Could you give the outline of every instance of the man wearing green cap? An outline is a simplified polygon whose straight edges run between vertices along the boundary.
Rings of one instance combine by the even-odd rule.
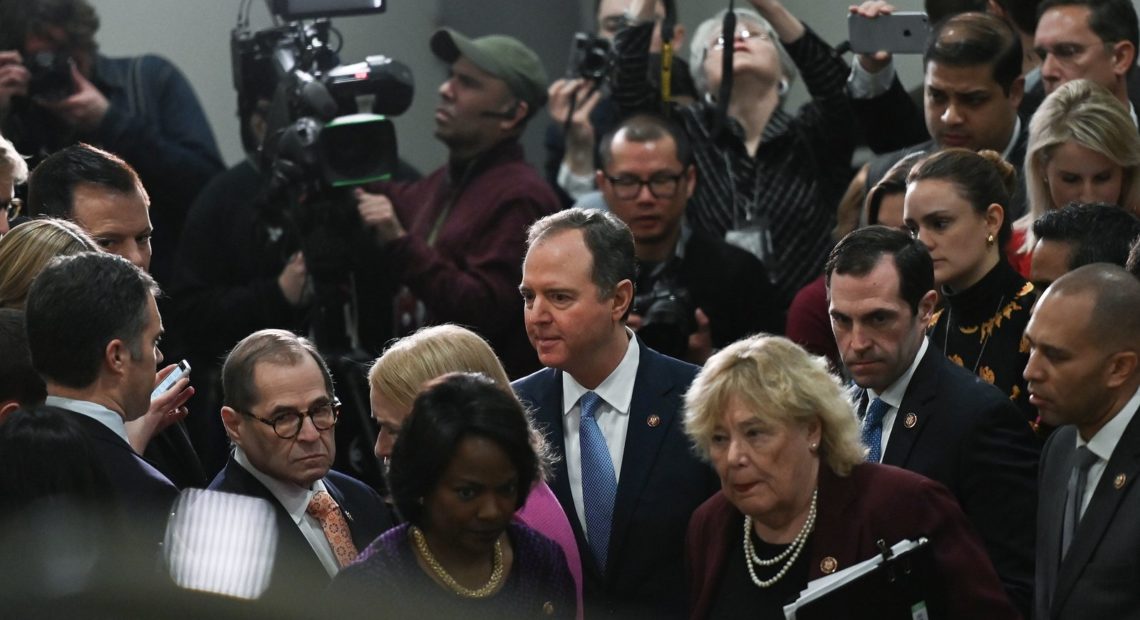
[[[440,100],[435,113],[435,136],[449,148],[449,162],[420,181],[408,184],[382,183],[357,191],[358,209],[365,224],[372,228],[393,273],[403,286],[395,301],[396,332],[406,334],[425,325],[451,322],[469,326],[489,340],[512,377],[522,376],[540,367],[526,336],[518,293],[527,226],[559,208],[555,193],[525,161],[519,139],[528,121],[545,105],[547,76],[536,54],[516,39],[497,35],[471,39],[447,28],[433,34],[430,47],[437,57],[450,64],[449,78],[438,88]]]

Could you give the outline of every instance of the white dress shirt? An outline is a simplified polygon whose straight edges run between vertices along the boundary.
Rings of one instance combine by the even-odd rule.
[[[882,428],[880,458],[880,463],[886,453],[888,442],[894,422],[910,382],[918,366],[929,348],[928,341],[925,336],[919,350],[911,364],[903,375],[901,376],[881,394],[877,394],[874,390],[867,388],[868,404],[878,397],[891,407],[882,419]]]
[[[1110,420],[1086,443],[1078,433],[1075,438],[1077,447],[1086,446],[1099,459],[1089,468],[1080,512],[1082,516],[1090,501],[1100,479],[1106,470],[1108,461],[1111,457],[1124,432],[1140,407],[1140,389],[1138,389],[1120,411]]]
[[[595,418],[606,442],[618,481],[620,477],[632,398],[640,356],[640,350],[632,331],[627,329],[629,340],[625,354],[616,369],[592,391],[601,398]],[[568,373],[563,372],[563,400],[564,456],[566,462],[568,479],[577,515],[583,531],[587,531],[583,499],[579,435],[580,421],[579,398],[589,391],[582,386]]]
[[[235,447],[234,457],[236,462],[265,486],[285,510],[307,540],[330,577],[335,576],[340,570],[339,563],[319,521],[307,513],[309,502],[315,493],[327,490],[322,480],[317,480],[310,489],[301,488],[294,484],[276,479],[265,474],[252,465],[244,451],[239,447]]]

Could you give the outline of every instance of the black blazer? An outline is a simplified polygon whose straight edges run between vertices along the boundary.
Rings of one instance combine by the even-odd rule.
[[[279,535],[277,555],[269,587],[261,598],[268,600],[294,599],[303,602],[325,588],[331,579],[305,537],[291,517],[266,487],[230,456],[226,465],[209,485],[208,489],[267,499],[274,508]],[[323,480],[325,487],[338,504],[348,524],[357,550],[362,550],[382,533],[395,524],[390,510],[375,491],[361,482],[331,469]]]
[[[1034,560],[1036,481],[1040,444],[1012,402],[999,390],[948,360],[939,349],[931,345],[912,376],[893,424],[882,462],[922,474],[945,485],[954,495],[979,534],[1011,600],[1027,618],[1032,599]],[[865,401],[860,389],[860,402]]]
[[[176,486],[152,464],[135,452],[127,442],[100,422],[85,415],[59,408],[47,407],[59,411],[65,411],[77,419],[110,481],[115,490],[117,499],[139,540],[147,544],[159,544],[165,535],[166,518],[173,503],[180,493]]]
[[[696,374],[698,368],[658,353],[638,342],[640,357],[630,409],[629,424],[614,510],[607,571],[601,574],[583,533],[570,488],[565,460],[562,413],[562,371],[547,368],[512,383],[521,401],[531,409],[540,428],[549,436],[551,448],[559,457],[550,485],[568,516],[582,555],[585,615],[591,617],[610,615],[623,617],[685,617],[687,609],[685,597],[684,543],[688,521],[696,508],[721,487],[712,469],[697,458],[682,427],[683,396]]]
[[[1056,430],[1045,445],[1041,465],[1038,516],[1036,591],[1036,618],[1040,620],[1091,618],[1140,619],[1140,590],[1136,581],[1140,571],[1140,490],[1136,483],[1140,470],[1140,415],[1136,415],[1128,425],[1112,454],[1087,506],[1068,553],[1063,560],[1059,557],[1068,480],[1074,464],[1076,448],[1076,429],[1072,426],[1064,426]]]

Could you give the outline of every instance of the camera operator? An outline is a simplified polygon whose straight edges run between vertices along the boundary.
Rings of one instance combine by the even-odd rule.
[[[552,190],[525,161],[519,138],[527,122],[545,104],[547,77],[536,54],[514,38],[496,35],[470,39],[448,28],[431,36],[432,53],[451,66],[450,77],[439,87],[440,103],[435,111],[435,136],[449,148],[449,162],[416,184],[382,183],[357,192],[359,214],[382,247],[385,268],[405,286],[396,299],[397,330],[407,334],[424,325],[451,322],[470,327],[489,340],[512,377],[521,376],[539,367],[537,358],[527,339],[517,290],[525,248],[526,229],[533,221],[558,209],[558,201]]]
[[[714,237],[692,230],[685,222],[685,208],[698,180],[689,139],[681,128],[658,117],[637,114],[601,140],[600,151],[602,166],[596,173],[597,182],[611,211],[626,223],[633,233],[638,268],[637,293],[628,322],[649,346],[665,354],[702,365],[714,350],[745,336],[758,332],[781,333],[783,325],[782,306],[778,292],[770,285],[764,266],[755,256]]]
[[[609,97],[606,86],[613,64],[612,41],[617,32],[630,24],[629,11],[632,0],[595,0],[596,34],[579,33],[575,38],[575,44],[567,77],[556,81],[550,86],[548,110],[552,121],[547,127],[545,138],[546,156],[544,167],[546,176],[565,206],[569,206],[588,193],[596,191],[594,172],[596,165],[596,139],[614,129],[620,120],[619,110]],[[696,97],[687,62],[679,58],[673,58],[671,92],[674,98],[689,102]],[[656,5],[656,22],[650,46],[652,74],[660,76],[662,44],[661,32],[667,4],[673,9],[676,0],[660,0]],[[684,42],[686,28],[678,22],[673,28],[672,49],[680,49]]]
[[[85,0],[5,0],[0,5],[0,100],[3,131],[22,153],[31,155],[37,160],[65,146],[82,141],[116,153],[138,170],[156,205],[153,215],[158,233],[152,271],[160,282],[166,281],[173,267],[174,252],[187,208],[201,187],[224,166],[204,114],[188,81],[169,61],[153,55],[111,59],[98,53],[94,36],[100,23],[93,7]]]

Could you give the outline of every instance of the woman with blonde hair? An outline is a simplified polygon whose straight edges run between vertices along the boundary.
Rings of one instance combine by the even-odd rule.
[[[372,413],[379,426],[375,454],[387,464],[401,428],[425,384],[445,374],[456,372],[471,372],[483,374],[514,398],[507,374],[490,345],[474,332],[456,325],[446,324],[424,328],[391,344],[376,361],[368,373]],[[553,492],[545,481],[550,458],[545,439],[534,427],[531,418],[527,416],[532,442],[539,457],[540,474],[516,517],[522,522],[558,543],[565,555],[577,592],[578,610],[582,609],[582,576],[580,556],[572,529],[566,515]]]
[[[16,227],[0,238],[0,307],[6,308],[23,309],[28,291],[34,279],[52,258],[89,251],[98,252],[98,246],[81,228],[69,221],[51,218],[32,220]]]
[[[1032,223],[1047,211],[1063,207],[1071,202],[1115,204],[1140,216],[1140,136],[1130,111],[1106,89],[1088,80],[1080,79],[1064,84],[1046,98],[1031,119],[1025,166],[1026,185],[1029,207],[1026,213],[1013,224],[1013,237],[1007,251],[1016,268],[1028,278],[1031,254],[1036,240],[1032,230]]]
[[[927,584],[930,617],[971,618],[1018,618],[983,547],[952,495],[940,484],[910,471],[863,461],[866,448],[860,443],[858,425],[838,378],[828,372],[826,363],[783,337],[760,335],[736,342],[713,356],[699,373],[686,396],[685,429],[703,457],[712,462],[723,488],[696,511],[688,527],[687,548],[692,618],[738,617],[742,608],[755,617],[783,618],[782,605],[799,594],[807,582],[879,555],[878,540],[890,544],[927,535],[940,579]],[[851,610],[852,617],[875,617],[883,609]]]

